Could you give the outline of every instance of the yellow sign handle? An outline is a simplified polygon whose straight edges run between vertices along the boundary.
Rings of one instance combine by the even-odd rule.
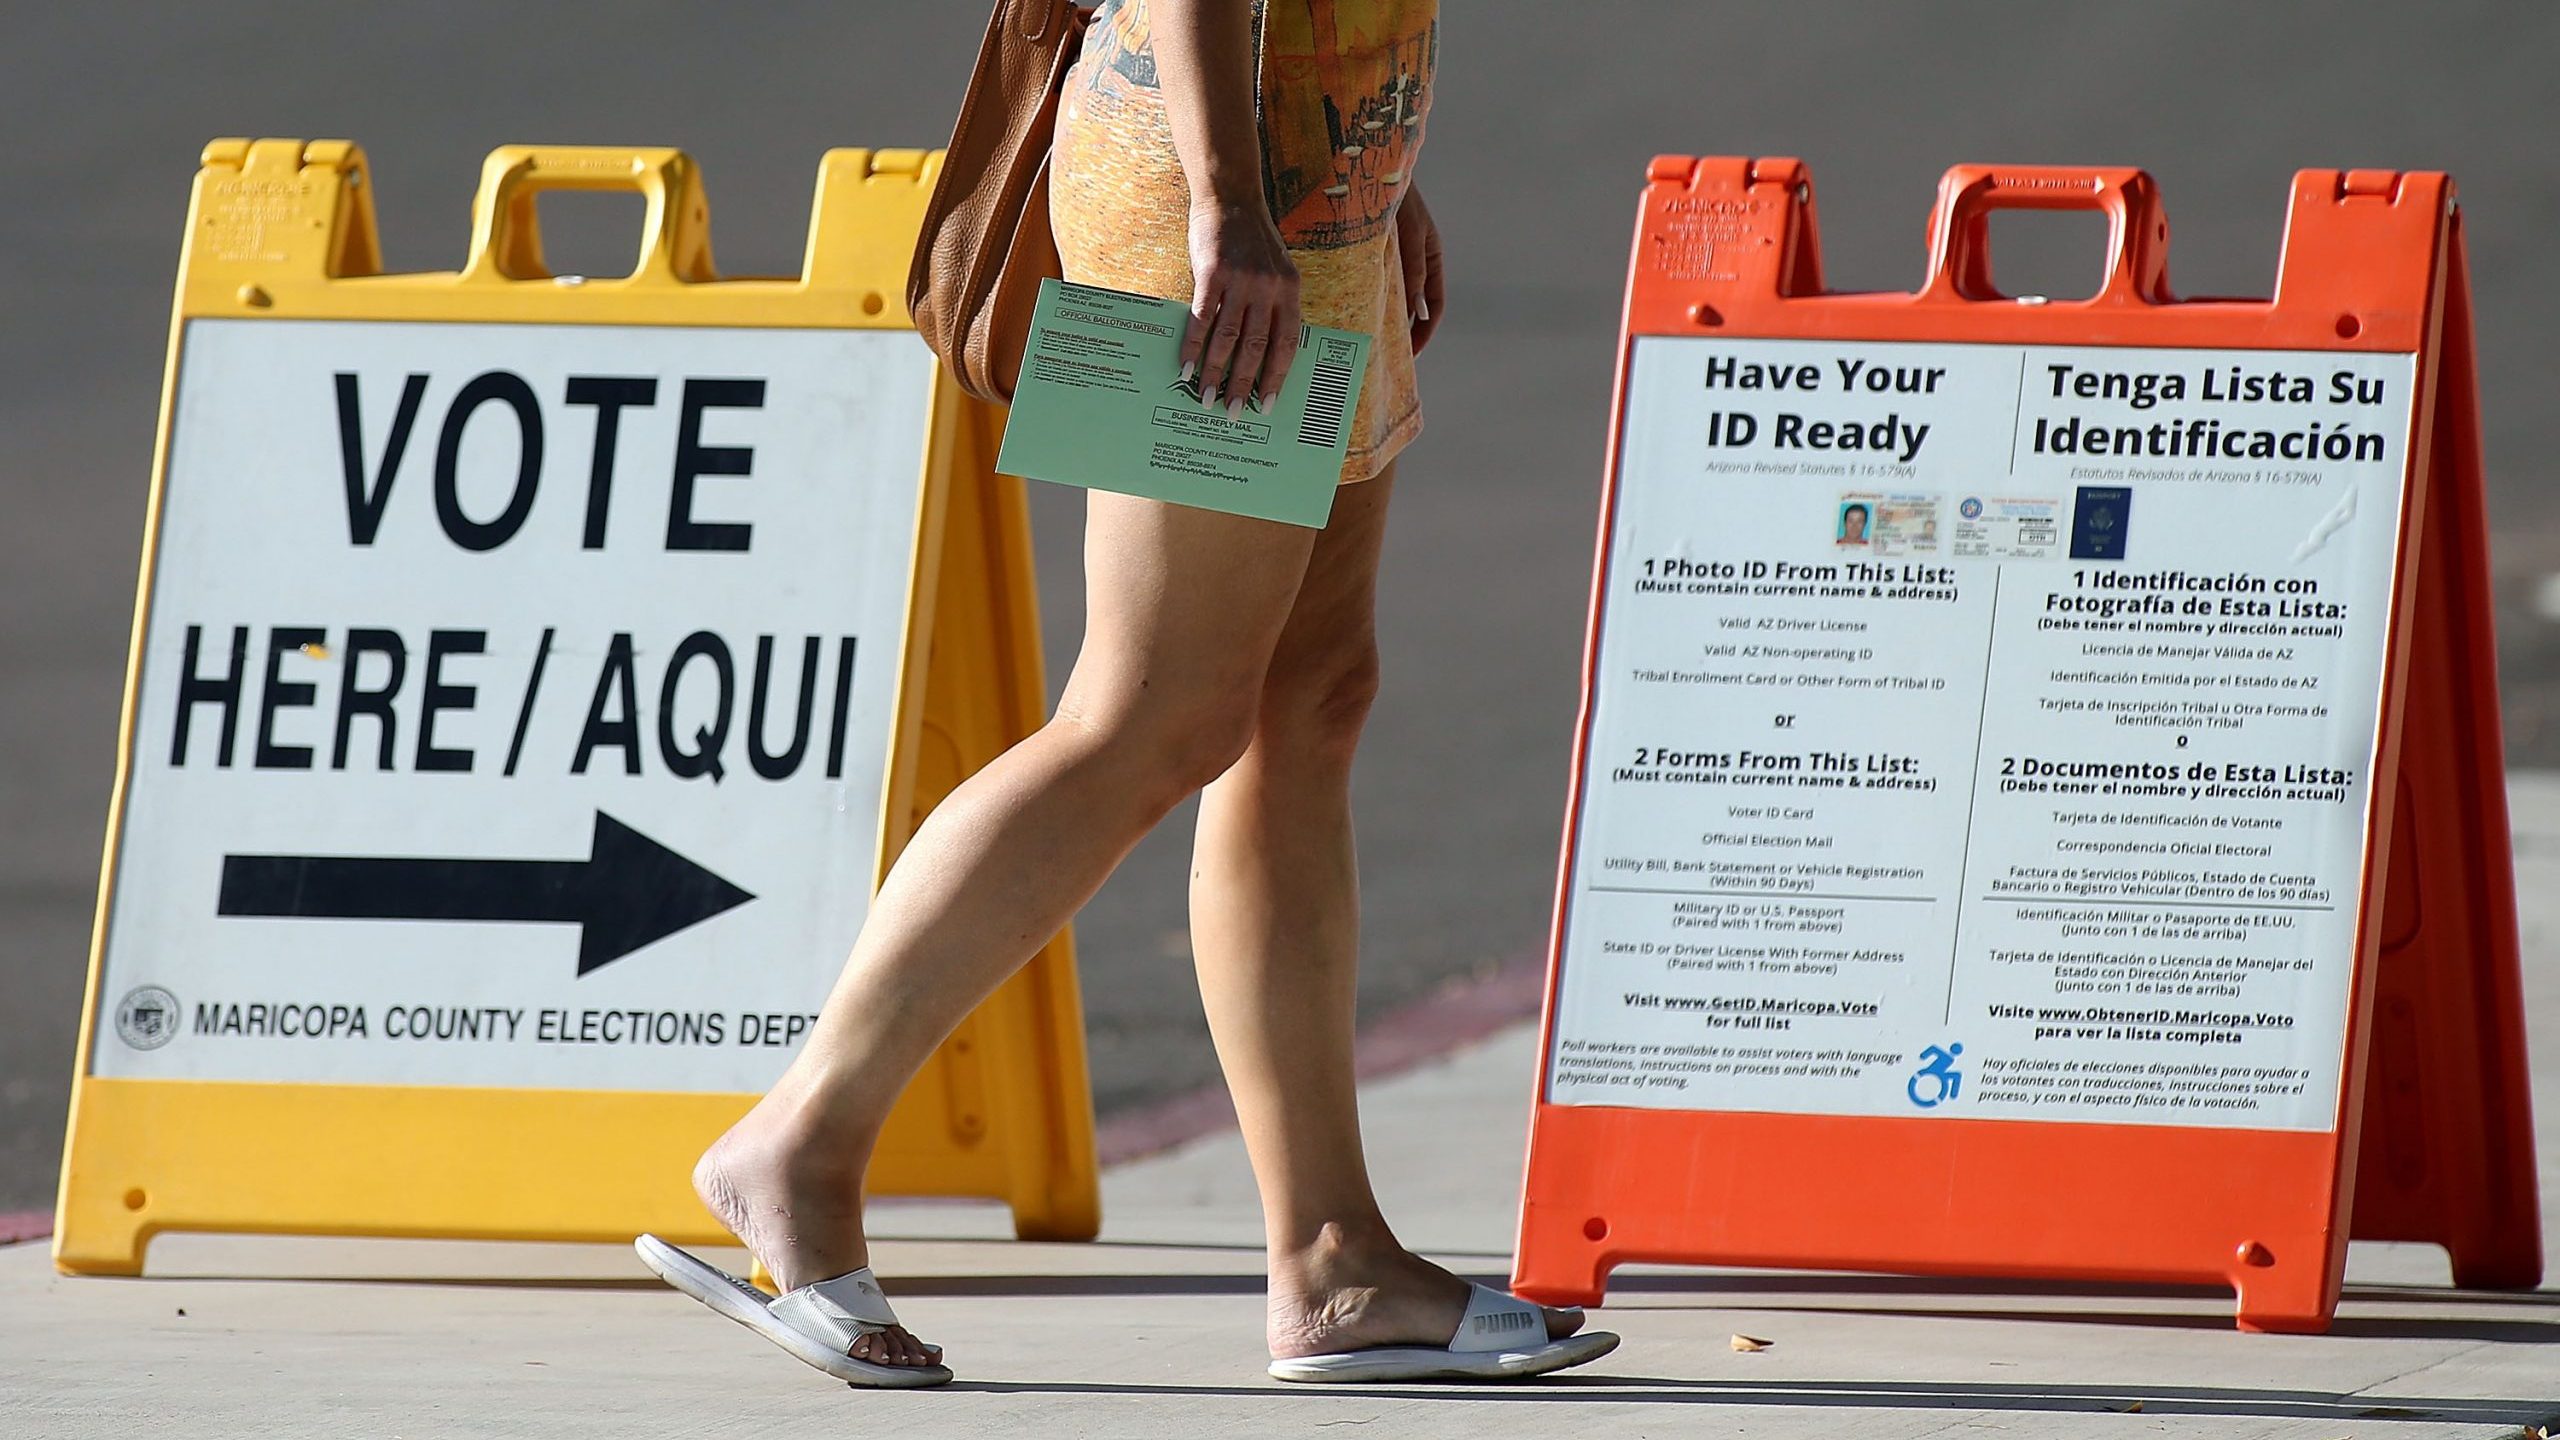
[[[542,256],[536,200],[545,191],[567,190],[636,193],[646,200],[639,260],[631,279],[666,284],[707,282],[716,278],[710,246],[707,205],[697,165],[684,151],[666,148],[509,145],[493,151],[485,162],[475,202],[471,249],[460,279],[467,283],[505,283],[553,278]]]

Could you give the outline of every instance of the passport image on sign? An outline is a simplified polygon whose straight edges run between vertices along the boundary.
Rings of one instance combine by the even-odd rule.
[[[2130,488],[2119,486],[2080,486],[2077,491],[2073,515],[2070,557],[2076,559],[2112,560],[2125,558],[2130,506]]]
[[[1004,473],[1314,527],[1326,523],[1339,482],[1370,345],[1366,335],[1316,326],[1303,326],[1301,348],[1281,389],[1266,411],[1248,406],[1237,419],[1199,399],[1197,382],[1179,379],[1179,351],[1190,313],[1184,303],[1044,279],[997,466]]]

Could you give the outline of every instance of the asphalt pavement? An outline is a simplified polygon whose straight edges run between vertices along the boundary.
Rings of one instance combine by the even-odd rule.
[[[2309,164],[2449,168],[2461,179],[2473,231],[2511,747],[2518,764],[2560,764],[2560,636],[2535,607],[2559,546],[2551,344],[2560,304],[2542,255],[2560,209],[2547,143],[2560,117],[2560,8],[2528,3],[2021,4],[1470,0],[1447,8],[1438,104],[1420,179],[1449,237],[1452,303],[1423,371],[1430,432],[1404,464],[1382,602],[1388,684],[1362,764],[1367,1014],[1415,1000],[1455,977],[1524,964],[1542,945],[1563,793],[1618,294],[1636,190],[1651,153],[1800,154],[1814,166],[1833,285],[1906,288],[1919,278],[1922,220],[1943,167],[1974,160],[2140,163],[2158,175],[2177,234],[2170,274],[2183,294],[2263,294],[2272,283],[2288,175]],[[982,5],[584,3],[361,6],[258,0],[217,7],[114,1],[13,10],[0,39],[0,180],[14,200],[0,218],[0,621],[0,1163],[0,1211],[49,1204],[81,990],[181,218],[197,151],[215,135],[348,137],[368,147],[391,266],[448,269],[461,258],[480,156],[507,141],[679,144],[704,163],[719,261],[732,274],[795,269],[817,155],[828,146],[939,144],[984,24]],[[1097,1097],[1108,1113],[1190,1090],[1215,1074],[1191,984],[1181,898],[1187,817],[1140,848],[1081,924]],[[2080,216],[1999,232],[2002,283],[2061,296],[2095,288],[2099,242]],[[1078,635],[1077,496],[1047,491],[1036,502],[1054,679]],[[555,266],[607,274],[627,265],[632,215],[603,202],[548,225]]]

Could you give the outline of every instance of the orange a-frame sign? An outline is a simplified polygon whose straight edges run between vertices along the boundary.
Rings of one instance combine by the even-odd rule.
[[[2244,1330],[2321,1331],[2335,1311],[2349,1237],[2441,1243],[2464,1287],[2534,1286],[2541,1260],[2491,623],[2470,298],[2454,186],[2442,173],[2302,171],[2273,300],[2176,300],[2166,284],[2167,227],[2150,176],[2128,168],[1958,166],[1940,186],[1925,286],[1910,295],[1825,292],[1809,174],[1796,160],[1660,157],[1651,164],[1630,271],[1514,1288],[1543,1302],[1594,1302],[1614,1266],[1639,1261],[2230,1285]],[[1992,282],[1988,217],[2004,207],[2098,211],[2111,232],[2104,288],[2081,302],[2003,295]]]

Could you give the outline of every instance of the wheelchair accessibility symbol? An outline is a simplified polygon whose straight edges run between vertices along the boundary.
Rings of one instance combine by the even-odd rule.
[[[1943,1047],[1934,1045],[1922,1051],[1922,1063],[1906,1082],[1906,1094],[1911,1103],[1918,1108],[1929,1109],[1959,1097],[1962,1077],[1955,1065],[1964,1048],[1960,1042]]]

